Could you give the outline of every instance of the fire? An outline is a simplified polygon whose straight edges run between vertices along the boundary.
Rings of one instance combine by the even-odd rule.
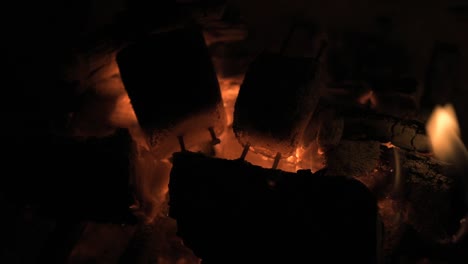
[[[243,80],[243,76],[228,78],[224,78],[218,75],[218,80],[221,92],[221,96],[223,100],[226,113],[226,118],[228,126],[232,125],[233,120],[234,106],[239,92],[240,86]]]
[[[468,152],[461,139],[459,125],[454,107],[450,104],[443,106],[437,106],[433,111],[427,123],[426,127],[434,155],[439,159],[446,162],[454,164],[458,164],[466,162],[468,159]]]
[[[427,123],[426,128],[431,142],[434,154],[436,157],[454,166],[454,172],[456,176],[461,176],[461,182],[464,186],[465,198],[465,205],[468,205],[468,181],[465,177],[466,169],[468,165],[468,151],[461,139],[459,125],[454,107],[450,104],[446,104],[448,105],[436,107]],[[468,212],[466,216],[460,220],[460,225],[458,229],[452,237],[451,242],[456,244],[468,235],[468,230],[467,226]]]

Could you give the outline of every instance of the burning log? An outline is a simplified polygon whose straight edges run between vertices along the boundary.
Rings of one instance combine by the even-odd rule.
[[[355,261],[359,263],[376,263],[376,220],[377,210],[375,198],[364,185],[354,179],[336,176],[325,176],[323,171],[312,174],[309,169],[293,173],[259,167],[242,160],[228,160],[210,157],[202,154],[189,152],[174,153],[169,188],[169,216],[176,219],[178,227],[178,234],[189,248],[206,263],[298,263],[310,259],[325,259],[330,262]]]
[[[121,73],[121,77],[130,98],[140,125],[148,133],[151,147],[157,149],[156,156],[160,158],[168,158],[178,147],[177,136],[183,136],[187,148],[205,142],[218,142],[212,137],[223,133],[226,119],[216,74],[207,48],[200,30],[194,27],[180,27],[166,31],[153,34],[122,49],[117,56],[117,62]]]
[[[292,155],[298,146],[307,124],[316,106],[319,96],[319,59],[325,45],[322,45],[316,58],[289,57],[283,54],[269,53],[260,54],[249,66],[239,92],[235,105],[233,129],[238,139],[242,145],[251,144],[254,150],[272,158],[279,152],[284,158]]]

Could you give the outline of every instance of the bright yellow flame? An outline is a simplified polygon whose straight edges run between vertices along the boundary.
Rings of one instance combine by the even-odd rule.
[[[450,104],[443,106],[437,106],[433,111],[426,125],[427,134],[428,134],[434,155],[439,159],[449,163],[453,163],[458,164],[466,162],[468,157],[468,152],[460,137],[460,129],[454,107]]]

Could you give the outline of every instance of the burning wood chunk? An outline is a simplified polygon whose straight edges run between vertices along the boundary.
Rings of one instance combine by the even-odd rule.
[[[364,263],[376,263],[376,226],[377,208],[375,198],[366,187],[356,180],[345,177],[333,176],[325,176],[322,171],[313,174],[310,170],[301,170],[296,173],[285,172],[280,170],[262,168],[241,160],[229,160],[210,157],[202,154],[189,152],[174,153],[169,188],[169,215],[177,220],[179,235],[187,246],[206,263],[302,263],[308,260],[325,259],[331,263],[349,262]]]
[[[278,152],[287,157],[293,154],[299,143],[309,120],[316,106],[319,97],[318,68],[317,60],[312,58],[287,57],[280,54],[265,53],[258,56],[250,65],[240,89],[235,105],[233,129],[240,142],[244,145],[248,143],[258,152],[273,158]]]
[[[223,133],[226,119],[216,74],[207,48],[200,30],[194,27],[181,27],[162,32],[153,34],[122,49],[117,56],[117,61],[120,71],[122,80],[128,93],[140,125],[149,134],[151,146],[157,149],[161,157],[169,157],[178,145],[177,136],[183,136],[187,148],[204,141],[211,141],[210,126],[218,135]]]

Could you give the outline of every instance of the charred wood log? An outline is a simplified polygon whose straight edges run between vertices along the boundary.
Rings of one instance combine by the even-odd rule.
[[[357,178],[374,177],[373,171],[377,169],[381,173],[387,171],[387,176],[392,178],[388,183],[394,184],[395,177],[401,177],[401,180],[418,185],[424,185],[436,191],[448,191],[454,187],[454,182],[456,179],[447,174],[448,165],[428,155],[402,149],[395,147],[391,148],[377,141],[369,140],[341,140],[337,146],[324,154],[327,161],[328,173],[351,176]],[[396,166],[400,169],[399,176],[396,176]],[[383,161],[388,164],[383,169],[382,165]],[[367,185],[372,190],[373,186]],[[404,188],[404,186],[399,187]]]
[[[303,170],[293,173],[272,169],[266,169],[241,160],[227,160],[214,158],[191,152],[174,153],[169,190],[169,216],[176,219],[178,227],[178,234],[189,248],[206,263],[241,263],[245,262],[278,263],[297,263],[315,259],[326,259],[331,262],[340,261],[355,261],[361,263],[376,263],[376,220],[377,210],[375,198],[364,185],[353,179],[337,176],[325,176],[323,172],[312,173],[308,170]]]
[[[250,144],[256,151],[272,158],[279,152],[284,157],[291,156],[299,143],[309,120],[317,104],[319,96],[319,56],[323,50],[319,50],[317,58],[306,58],[286,56],[279,53],[264,53],[259,55],[249,66],[239,92],[235,105],[233,129],[238,139],[242,145]]]
[[[225,115],[218,82],[208,49],[199,28],[187,26],[153,34],[122,49],[117,55],[117,61],[120,71],[122,80],[128,93],[140,125],[149,134],[151,146],[158,149],[157,155],[164,157],[170,156],[178,145],[177,136],[183,135],[187,148],[200,142],[213,140],[209,130],[211,126],[218,135],[224,131],[225,122]]]

